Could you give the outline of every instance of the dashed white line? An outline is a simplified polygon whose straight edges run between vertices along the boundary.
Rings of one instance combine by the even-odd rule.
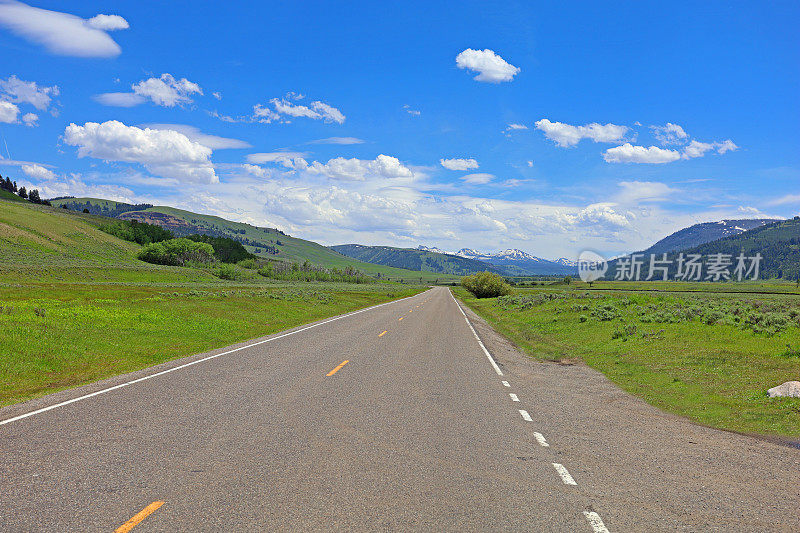
[[[380,304],[335,317],[285,333],[216,354],[199,359],[149,375],[94,392],[74,398],[4,420],[0,420],[0,426],[20,420],[80,401],[113,391],[182,369],[229,354],[274,341],[283,338],[345,318],[381,307],[403,301],[414,297],[415,295],[409,297]]]
[[[543,447],[549,447],[549,443],[547,442],[545,438],[542,434],[538,432],[533,432],[534,436],[539,445]]]
[[[552,464],[561,478],[564,484],[569,485],[577,485],[577,484],[568,471],[562,464],[556,463],[552,463]]]
[[[456,299],[451,291],[448,291],[453,299],[464,318],[466,322],[483,351],[493,367],[498,376],[502,376],[504,375],[502,371],[499,367],[494,359],[483,343],[475,330],[469,320],[466,314]]]
[[[509,393],[509,395],[512,401],[514,402],[518,402],[520,401],[517,395],[512,393]]]
[[[527,411],[525,410],[520,409],[519,412],[523,419],[530,422],[532,421],[532,419]]]
[[[609,533],[609,531],[604,524],[600,516],[596,512],[588,511],[584,511],[583,513],[589,522],[592,528],[595,533]]]
[[[510,387],[510,385],[508,381],[502,381],[502,384],[506,387]]]

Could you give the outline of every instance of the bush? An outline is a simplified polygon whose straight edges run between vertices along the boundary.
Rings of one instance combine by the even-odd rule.
[[[241,268],[249,269],[253,270],[257,268],[257,265],[254,259],[251,258],[249,259],[242,260],[237,263]]]
[[[495,297],[509,295],[512,291],[511,287],[502,276],[491,272],[480,272],[472,275],[463,277],[461,281],[462,286],[478,298]]]
[[[220,261],[226,263],[235,263],[249,259],[254,259],[256,255],[250,254],[240,241],[225,237],[218,237],[207,235],[190,235],[187,238],[196,242],[200,242],[209,244],[213,247],[215,257]]]
[[[181,266],[188,262],[208,263],[214,261],[214,251],[211,245],[204,243],[199,243],[183,238],[178,238],[149,244],[140,250],[137,256],[140,260],[156,264],[177,266]]]
[[[230,264],[223,263],[214,268],[214,274],[221,279],[230,280],[236,280],[241,277],[241,273],[237,268]]]

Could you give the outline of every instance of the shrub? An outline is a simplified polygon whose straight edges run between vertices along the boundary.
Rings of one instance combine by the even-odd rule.
[[[472,275],[463,277],[461,281],[462,286],[478,298],[495,297],[509,295],[512,291],[511,287],[502,276],[491,272],[480,272]]]
[[[139,252],[137,256],[140,260],[157,264],[177,266],[181,266],[188,262],[208,263],[214,260],[214,251],[211,245],[204,243],[199,243],[183,238],[179,238],[146,245]]]
[[[217,266],[214,270],[214,274],[221,279],[232,280],[236,280],[240,278],[241,274],[237,268],[230,264],[222,263]]]
[[[191,235],[186,238],[195,241],[209,244],[213,247],[215,257],[220,261],[226,263],[235,263],[249,259],[254,259],[256,255],[249,253],[240,241],[225,237],[219,237],[207,235]]]
[[[257,266],[255,260],[251,258],[249,259],[242,260],[237,263],[241,268],[249,269],[253,270],[257,268]]]

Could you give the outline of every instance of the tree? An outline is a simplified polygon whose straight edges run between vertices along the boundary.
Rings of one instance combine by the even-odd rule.
[[[25,187],[24,186],[19,188],[18,193],[19,197],[26,199],[28,198],[28,195]]]
[[[38,189],[34,189],[29,192],[28,198],[30,202],[38,204],[42,203],[39,193]]]
[[[83,213],[88,214],[90,213],[88,208],[84,208],[83,211]]]

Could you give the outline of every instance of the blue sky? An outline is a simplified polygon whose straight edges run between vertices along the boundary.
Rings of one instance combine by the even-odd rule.
[[[275,3],[115,2],[41,2],[30,4],[0,0],[0,173],[43,191],[43,196],[84,195],[171,205],[280,229],[327,244],[351,242],[404,246],[433,245],[450,250],[466,247],[487,251],[516,247],[543,257],[574,257],[586,247],[610,254],[637,249],[691,223],[725,218],[788,217],[800,213],[800,54],[796,27],[800,12],[797,3],[663,2],[600,3],[506,2],[500,9],[485,2],[438,3],[310,2]]]

